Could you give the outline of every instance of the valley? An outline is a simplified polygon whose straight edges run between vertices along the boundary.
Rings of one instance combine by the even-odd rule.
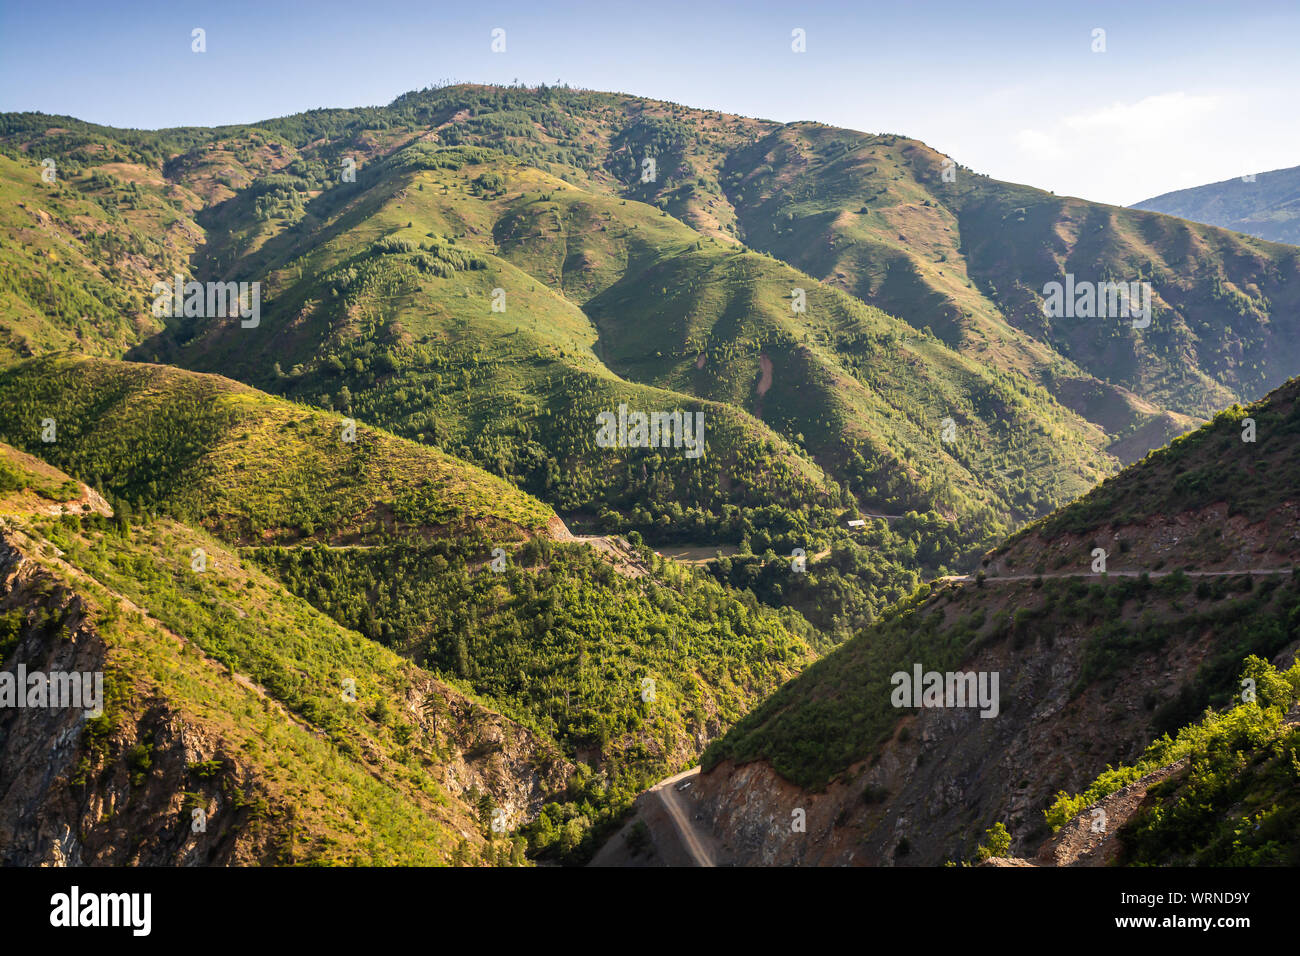
[[[0,113],[0,654],[5,669],[74,665],[106,673],[108,706],[97,718],[0,710],[0,860],[6,864],[649,865],[954,865],[996,861],[1294,864],[1296,789],[1288,774],[1300,633],[1297,374],[1300,370],[1300,248],[1148,210],[1119,208],[994,179],[904,135],[751,118],[632,95],[567,88],[453,84],[412,91],[381,107],[317,110],[234,126],[131,130],[38,113]],[[959,708],[891,706],[889,674],[1000,674],[997,719]],[[1082,814],[1099,806],[1118,821],[1103,841],[1081,835]],[[1255,701],[1235,697],[1244,675],[1263,690]]]

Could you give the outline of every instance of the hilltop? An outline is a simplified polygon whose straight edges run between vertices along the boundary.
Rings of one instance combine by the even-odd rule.
[[[310,542],[363,545],[394,536],[461,537],[474,533],[507,542],[547,533],[554,512],[504,482],[436,450],[354,423],[349,433],[345,419],[267,396],[229,379],[180,371],[166,366],[130,363],[66,354],[35,359],[0,370],[0,398],[6,439],[84,477],[107,493],[137,506],[163,507],[237,543]],[[52,441],[42,440],[45,422],[53,423]]]
[[[1065,503],[1122,461],[1131,461],[1233,401],[1255,399],[1294,371],[1295,250],[1154,215],[1063,198],[986,178],[905,137],[804,123],[778,124],[630,96],[570,90],[461,86],[407,93],[386,107],[326,111],[213,130],[118,131],[63,117],[8,114],[0,141],[15,162],[8,174],[64,236],[109,235],[167,222],[177,237],[133,256],[155,276],[171,277],[178,255],[190,255],[198,279],[262,280],[269,316],[257,329],[140,318],[135,354],[222,373],[323,406],[355,406],[376,423],[447,449],[507,476],[568,514],[586,513],[618,484],[612,475],[574,467],[575,419],[617,400],[710,408],[721,421],[716,453],[740,469],[765,445],[789,477],[760,474],[761,500],[786,510],[837,497],[844,486],[869,509],[962,515],[990,541],[1002,528]],[[1122,321],[1064,322],[1042,316],[1043,285],[1069,271],[1081,280],[1136,279],[1153,284],[1155,325],[1139,336]],[[654,494],[618,487],[608,521],[659,535],[663,504]],[[740,530],[717,521],[723,503],[748,504],[706,483],[705,524],[731,536]],[[58,158],[63,178],[50,190],[40,185],[35,154]],[[109,208],[120,219],[96,226],[68,206],[75,200]],[[494,289],[506,291],[507,313],[490,310]],[[806,312],[791,310],[794,288],[805,290]],[[938,440],[949,418],[961,439]],[[56,289],[67,280],[38,262]]]

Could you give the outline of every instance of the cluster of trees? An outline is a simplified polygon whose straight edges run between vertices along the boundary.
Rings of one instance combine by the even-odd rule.
[[[1188,757],[1186,768],[1150,790],[1147,802],[1120,832],[1122,862],[1130,865],[1253,866],[1300,866],[1300,845],[1294,837],[1300,824],[1300,730],[1283,723],[1284,716],[1300,696],[1300,661],[1283,672],[1259,656],[1249,655],[1240,666],[1237,688],[1251,687],[1251,695],[1240,694],[1228,710],[1207,713],[1203,719],[1157,739],[1134,764],[1107,769],[1082,794],[1060,793],[1044,815],[1054,831],[1097,801],[1154,770]]]
[[[505,478],[560,510],[599,514],[606,531],[638,531],[654,542],[738,542],[749,537],[755,550],[807,540],[812,531],[835,526],[844,505],[800,472],[792,456],[750,432],[742,422],[706,410],[706,452],[702,458],[687,459],[680,449],[606,449],[596,445],[596,415],[626,401],[638,408],[663,398],[641,398],[585,370],[565,367],[546,354],[532,362],[506,363],[504,354],[472,343],[429,342],[406,345],[374,324],[328,356],[333,381],[305,375],[292,383],[292,393],[324,403],[336,403],[341,377],[354,415],[416,440],[432,444]],[[349,299],[389,280],[370,272],[369,261],[342,268],[330,277]],[[326,385],[324,400],[313,388]],[[549,373],[544,379],[529,364]],[[364,373],[352,371],[358,361]]]
[[[4,408],[5,434],[2,439],[42,458],[107,493],[140,505],[169,503],[186,484],[180,477],[236,422],[235,412],[212,399],[210,388],[197,378],[179,377],[175,388],[156,398],[154,406],[135,405],[127,415],[129,397],[146,390],[152,371],[126,364],[92,364],[45,356],[0,372],[0,408]],[[43,419],[55,420],[57,441],[50,443],[41,441]]]
[[[575,793],[544,813],[533,832],[534,851],[573,854],[594,849],[591,828],[612,822],[637,792],[695,753],[695,739],[714,735],[796,671],[808,658],[813,629],[791,612],[779,615],[752,601],[740,601],[705,576],[668,568],[646,580],[624,578],[586,547],[536,538],[509,553],[503,572],[493,571],[491,550],[462,541],[360,549],[254,547],[244,551],[294,592],[348,627],[396,649],[444,679],[467,688],[557,742],[567,756],[599,767],[602,786],[574,785]]]
[[[253,201],[252,213],[257,222],[264,222],[274,218],[286,218],[293,222],[302,217],[305,210],[305,197],[314,184],[302,176],[283,173],[272,173],[257,178],[245,189],[243,199]]]

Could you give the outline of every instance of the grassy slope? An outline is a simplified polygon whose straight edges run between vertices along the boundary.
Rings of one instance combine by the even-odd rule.
[[[594,509],[636,500],[638,489],[627,487],[631,463],[653,456],[595,448],[595,414],[626,401],[633,409],[698,409],[706,412],[708,452],[700,460],[658,455],[662,480],[712,512],[762,496],[796,507],[835,496],[835,488],[810,460],[743,411],[658,388],[628,382],[611,373],[591,352],[597,332],[579,308],[490,250],[492,207],[469,195],[473,181],[490,169],[454,152],[428,160],[445,166],[411,172],[422,156],[399,156],[397,169],[351,200],[323,206],[314,232],[280,248],[265,247],[248,267],[278,290],[258,329],[201,328],[184,347],[159,355],[199,368],[220,370],[315,403],[349,410],[416,439],[432,442],[504,474],[561,507]],[[492,290],[506,290],[506,313],[491,312]],[[523,169],[519,174],[551,189],[560,181]],[[278,355],[281,378],[259,356]],[[737,479],[738,494],[727,494],[727,478]],[[453,187],[459,194],[455,203],[440,198]]]
[[[407,713],[386,724],[370,716],[376,701],[401,701],[431,683],[415,668],[287,595],[270,579],[244,568],[209,538],[164,521],[123,539],[114,534],[44,527],[44,535],[64,552],[67,562],[90,577],[69,576],[68,584],[87,593],[103,611],[98,620],[110,646],[109,665],[131,685],[130,696],[165,699],[169,706],[216,734],[268,793],[267,826],[286,835],[292,820],[294,846],[285,848],[282,862],[377,865],[446,863],[464,831],[480,846],[473,810],[448,795],[440,780],[444,754],[435,735],[419,734],[413,747],[399,743],[402,723],[419,724]],[[236,673],[256,683],[298,719],[292,719],[231,677]],[[195,575],[188,564],[192,548],[202,546],[210,553],[210,573]],[[358,703],[346,705],[339,690],[345,677],[356,680]],[[146,617],[122,609],[120,597],[150,610]],[[178,644],[170,633],[182,633],[191,644]]]
[[[451,795],[443,781],[449,762],[464,750],[477,722],[508,722],[397,656],[314,610],[210,536],[165,519],[136,524],[93,516],[41,517],[9,511],[4,527],[38,569],[87,603],[91,624],[107,643],[108,703],[85,741],[84,776],[89,779],[116,757],[120,731],[140,718],[141,702],[161,703],[220,744],[224,764],[213,771],[236,787],[224,792],[233,812],[243,805],[253,805],[252,826],[268,829],[275,862],[348,865],[445,864],[464,837],[477,855],[488,843],[489,830],[480,827],[480,808]],[[5,446],[1,447],[19,490],[45,495],[48,483],[75,484],[59,471]],[[539,765],[559,755],[516,726],[517,744],[532,748]],[[429,720],[429,697],[441,700],[440,713],[458,716],[436,728]],[[20,606],[5,611],[5,634],[32,610]],[[190,560],[196,548],[207,552],[207,565],[197,574]],[[345,677],[355,682],[355,702],[342,697]],[[509,843],[496,843],[492,858],[509,851]],[[188,783],[203,788],[192,767]]]
[[[1050,537],[1058,534],[1126,524],[1150,514],[1176,514],[1219,502],[1226,503],[1228,516],[1239,515],[1256,522],[1265,518],[1293,488],[1282,478],[1300,473],[1300,378],[1294,379],[1254,404],[1229,407],[1204,426],[1147,455],[1142,462],[1105,481],[1074,504],[1021,530],[996,550],[997,556],[1015,551],[1019,542],[1034,535]],[[1254,420],[1254,442],[1242,441],[1248,430],[1245,419]]]
[[[1295,310],[1296,253],[1287,247],[1150,214],[1059,197],[1032,188],[1002,183],[957,167],[955,182],[943,181],[944,157],[916,141],[890,135],[868,135],[811,124],[793,124],[728,157],[724,184],[744,228],[745,240],[935,333],[970,356],[1029,375],[1067,404],[1121,438],[1167,413],[1173,416],[1148,438],[1150,448],[1188,424],[1187,416],[1204,417],[1238,397],[1256,398],[1296,369],[1295,336],[1288,332]],[[1122,320],[1045,320],[1040,289],[1067,271],[1091,280],[1144,278],[1154,285],[1155,324],[1139,335]]]
[[[493,232],[502,254],[582,304],[599,331],[598,355],[622,375],[744,408],[808,450],[837,477],[846,477],[844,446],[857,442],[892,461],[882,468],[909,473],[915,488],[948,489],[941,510],[966,512],[978,502],[1009,514],[1040,510],[1049,501],[1066,501],[1110,466],[1092,447],[1101,443],[1100,433],[1083,425],[1041,392],[1021,392],[878,309],[868,308],[775,260],[703,238],[674,218],[643,205],[564,187],[535,197],[527,184],[507,175],[501,215]],[[1015,452],[1033,492],[1020,498],[993,461]],[[953,415],[964,435],[958,449],[945,448],[938,436],[942,419]],[[791,307],[791,289],[805,289],[808,311],[796,314]],[[1033,422],[1033,451],[1013,434]]]
[[[465,86],[407,94],[383,109],[317,111],[242,127],[148,133],[109,130],[64,117],[7,114],[3,119],[5,149],[89,165],[111,159],[140,165],[166,157],[173,188],[210,202],[233,200],[199,215],[211,236],[199,262],[214,275],[313,218],[307,199],[333,191],[344,155],[361,162],[361,179],[391,151],[421,136],[434,144],[490,146],[596,193],[653,202],[707,237],[733,243],[738,236],[938,336],[981,362],[1028,375],[1067,405],[1107,430],[1125,456],[1136,455],[1235,399],[1257,397],[1295,369],[1294,338],[1277,319],[1294,313],[1295,254],[1282,247],[1155,215],[1072,200],[988,179],[961,167],[953,184],[941,181],[942,156],[912,140],[799,123],[786,126],[634,97],[557,89],[531,90]],[[1162,320],[1143,337],[1109,323],[1044,323],[1037,289],[1067,269],[1086,279],[1094,273],[1152,280]],[[639,182],[640,161],[650,156],[659,164],[654,182]]]
[[[444,454],[359,425],[354,442],[344,442],[342,417],[302,408],[225,379],[156,366],[52,355],[0,371],[0,407],[4,407],[7,439],[87,479],[120,498],[188,516],[232,540],[297,540],[304,538],[362,544],[381,532],[446,535],[473,529],[508,542],[544,531],[553,512],[505,483]],[[40,442],[42,419],[55,419],[57,442]]]
[[[6,238],[0,249],[0,363],[57,349],[76,348],[89,354],[118,355],[161,326],[148,315],[146,294],[151,281],[137,269],[133,257],[162,252],[159,244],[145,238],[146,223],[134,215],[129,225],[126,217],[96,203],[95,197],[62,180],[50,185],[41,180],[42,167],[33,160],[18,161],[0,154],[0,229]]]
[[[90,167],[95,142],[108,141],[118,161],[170,155],[165,170],[179,188],[210,205],[196,214],[210,238],[196,262],[204,275],[262,277],[290,334],[275,333],[281,369],[303,371],[284,387],[315,402],[338,403],[340,387],[378,422],[454,449],[543,493],[550,477],[506,457],[544,429],[492,429],[491,410],[503,398],[513,421],[544,413],[567,393],[599,387],[605,371],[593,351],[626,377],[739,405],[770,423],[856,489],[951,512],[979,504],[1023,516],[1068,499],[1109,464],[1096,448],[1103,436],[1018,377],[1024,375],[1106,431],[1116,452],[1131,457],[1233,397],[1262,389],[1290,359],[1285,341],[1265,354],[1249,325],[1288,306],[1278,295],[1290,267],[1274,248],[1245,247],[1223,233],[1190,233],[1172,221],[1065,200],[960,172],[954,185],[939,181],[939,155],[912,141],[805,124],[784,126],[613,94],[460,87],[409,94],[383,110],[320,111],[244,127],[134,134],[95,128],[65,118],[5,117],[8,148],[51,154]],[[1137,269],[1156,280],[1158,303],[1172,317],[1141,346],[1101,324],[1043,329],[1032,292],[1041,278],[1088,264],[1118,274]],[[454,236],[487,257],[490,269],[448,277],[456,289],[381,283],[342,315],[320,280],[374,239],[388,234],[417,241]],[[352,380],[351,363],[397,347],[450,339],[471,347],[437,356],[454,378],[472,374],[475,358],[510,366],[511,387],[454,395],[436,415],[422,414],[428,375],[383,382]],[[799,278],[758,257],[727,260],[724,249],[736,235],[934,334],[973,360],[962,364],[930,338],[901,335],[902,351],[880,348],[881,321],[864,319],[843,296],[795,323],[778,297]],[[428,169],[409,179],[393,154],[421,135],[420,150],[458,144],[490,146],[520,160],[504,193],[474,187],[472,170]],[[269,387],[279,381],[246,336],[213,346],[211,333],[188,360]],[[528,312],[505,344],[502,325],[473,320],[495,283],[509,290],[513,310]],[[936,447],[933,433],[945,410],[970,431],[965,448]],[[860,434],[867,473],[835,458],[834,433]],[[564,508],[585,507],[612,484],[608,475],[593,488],[545,495]],[[322,341],[345,363],[344,374],[332,382],[312,375]],[[761,350],[789,345],[774,356],[774,391],[758,397]],[[882,380],[878,370],[913,360],[928,380]],[[647,332],[682,316],[656,358],[645,348]],[[1236,312],[1229,338],[1216,333],[1207,302]],[[337,165],[347,155],[361,162],[357,184],[338,183]],[[639,157],[659,163],[655,182],[639,182]],[[565,291],[568,303],[540,295],[532,278]],[[545,455],[577,437],[546,434]],[[530,352],[543,374],[517,380]],[[692,371],[691,347],[705,349],[707,368]],[[677,218],[655,217],[635,199],[652,201]],[[1011,466],[1032,445],[1045,453]],[[1032,423],[1002,430],[998,418]],[[572,305],[588,303],[594,326]],[[1013,374],[1000,383],[985,366]]]
[[[77,497],[81,492],[80,484],[39,459],[18,450],[7,444],[0,443],[0,513],[23,513],[32,511],[40,503],[62,503]]]
[[[394,154],[390,176],[376,176],[350,199],[332,194],[309,208],[314,229],[265,247],[242,266],[244,273],[270,276],[276,300],[260,329],[199,328],[187,346],[161,355],[198,368],[218,370],[321,403],[348,406],[417,438],[433,440],[515,479],[563,508],[588,508],[614,491],[608,472],[592,490],[551,489],[516,461],[503,461],[507,435],[520,445],[542,438],[542,453],[589,444],[594,412],[625,400],[634,408],[700,407],[683,396],[694,395],[750,414],[711,407],[761,443],[783,445],[753,419],[761,417],[797,448],[782,467],[828,488],[796,452],[812,456],[838,479],[857,484],[869,507],[1025,516],[1076,495],[1109,468],[1098,430],[1085,426],[1046,395],[982,369],[906,326],[766,257],[733,250],[644,205],[595,193],[485,151],[435,151],[423,146]],[[751,457],[720,429],[709,437],[716,454],[732,459]],[[941,422],[952,415],[964,438],[950,449],[938,441]],[[793,287],[808,287],[809,313],[792,314],[787,296]],[[406,254],[377,252],[375,243],[389,240],[417,247]],[[494,288],[507,291],[506,314],[489,310]],[[846,450],[845,435],[872,464],[857,466]],[[567,458],[560,471],[580,476],[591,465]],[[281,380],[256,357],[281,355]],[[603,397],[575,408],[571,398],[592,388]],[[773,362],[773,386],[759,388],[764,361]],[[636,387],[625,379],[673,390],[669,393]],[[423,265],[431,255],[447,268],[431,271]],[[595,456],[617,464],[622,455]]]

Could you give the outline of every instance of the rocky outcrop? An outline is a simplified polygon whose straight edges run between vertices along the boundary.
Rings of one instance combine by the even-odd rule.
[[[1043,866],[1107,866],[1116,863],[1122,850],[1116,833],[1147,803],[1148,790],[1187,767],[1186,758],[1151,772],[1087,807],[1077,816],[1063,825],[1038,851],[1034,863]]]
[[[269,833],[253,825],[264,800],[259,788],[239,762],[199,728],[160,700],[137,697],[120,684],[118,698],[103,717],[93,718],[84,708],[0,707],[0,865],[194,865],[275,862]],[[4,666],[7,671],[106,673],[109,688],[117,678],[109,663],[106,645],[91,619],[83,599],[26,556],[9,537],[0,535],[0,609],[15,641]]]
[[[1018,636],[1006,635],[970,653],[959,669],[1000,674],[1000,714],[988,720],[973,708],[903,710],[891,736],[869,759],[851,766],[821,791],[804,790],[784,779],[764,760],[740,764],[725,760],[699,777],[700,808],[709,829],[722,845],[724,862],[743,865],[934,865],[970,859],[985,829],[997,820],[1005,823],[1013,836],[1012,854],[1029,857],[1049,835],[1043,812],[1057,791],[1079,792],[1109,764],[1135,759],[1152,739],[1151,688],[1177,689],[1194,675],[1213,636],[1207,632],[1156,651],[1143,651],[1126,661],[1125,670],[1142,678],[1078,686],[1090,633],[1086,626],[1072,623],[1029,627]],[[1004,585],[1010,606],[1031,606],[1033,591],[1029,582]]]
[[[443,735],[449,750],[441,781],[450,793],[473,804],[478,794],[490,795],[493,807],[504,811],[506,827],[513,829],[536,818],[546,800],[563,791],[575,767],[561,756],[554,746],[508,718],[486,708],[447,685],[431,679],[425,687],[408,695],[408,718],[429,732]],[[423,705],[429,694],[441,696],[445,709],[435,718]]]

